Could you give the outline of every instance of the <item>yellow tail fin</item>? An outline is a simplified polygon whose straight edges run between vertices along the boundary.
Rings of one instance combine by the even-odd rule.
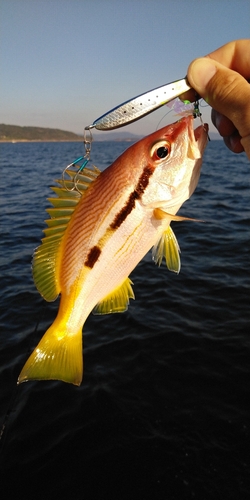
[[[30,380],[59,380],[79,386],[81,384],[83,371],[82,344],[82,329],[73,335],[61,330],[56,325],[59,323],[55,321],[45,334],[25,364],[18,378],[18,384]]]

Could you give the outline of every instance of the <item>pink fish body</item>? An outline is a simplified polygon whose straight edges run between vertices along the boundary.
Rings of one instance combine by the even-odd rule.
[[[34,279],[38,289],[46,300],[53,300],[61,293],[60,305],[57,317],[27,361],[20,374],[18,382],[36,379],[57,379],[80,385],[83,371],[82,350],[82,327],[93,308],[97,314],[126,311],[130,298],[134,298],[131,282],[128,276],[148,251],[153,247],[154,260],[159,263],[163,256],[173,261],[173,270],[178,271],[178,245],[170,226],[171,220],[179,218],[176,214],[183,202],[191,196],[198,182],[203,154],[207,141],[207,126],[200,126],[193,132],[193,118],[189,116],[146,137],[130,147],[108,168],[97,176],[83,192],[82,197],[76,192],[67,191],[63,185],[57,189],[58,198],[52,198],[53,209],[48,210],[51,216],[42,244],[35,252],[33,266]]]

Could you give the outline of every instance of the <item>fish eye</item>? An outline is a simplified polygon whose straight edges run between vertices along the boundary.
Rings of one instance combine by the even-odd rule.
[[[161,147],[157,149],[156,153],[159,158],[165,158],[169,153],[169,149],[167,147],[163,146],[161,146]]]
[[[158,143],[153,146],[151,150],[151,157],[155,160],[161,160],[167,158],[167,157],[170,153],[171,150],[170,143],[166,141],[163,142],[159,143]]]

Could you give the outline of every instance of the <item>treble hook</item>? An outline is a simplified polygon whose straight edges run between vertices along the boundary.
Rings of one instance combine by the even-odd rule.
[[[84,131],[84,141],[85,155],[78,158],[67,166],[63,171],[62,176],[64,187],[67,191],[77,191],[81,194],[80,190],[77,187],[78,182],[77,177],[79,173],[81,173],[86,166],[90,159],[90,155],[92,143],[92,135],[89,129],[86,127]],[[76,164],[80,162],[84,160],[83,162],[79,167],[73,178],[72,182],[74,187],[70,188],[68,187],[66,182],[65,175],[67,172],[67,170],[78,165]],[[71,180],[71,175],[70,178]]]

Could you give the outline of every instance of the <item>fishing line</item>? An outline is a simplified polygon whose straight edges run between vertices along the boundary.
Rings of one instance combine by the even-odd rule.
[[[165,113],[158,123],[156,127],[156,131],[157,131],[161,123],[168,114],[171,113],[172,110],[170,110],[166,113]]]
[[[16,385],[15,389],[13,392],[12,397],[9,404],[4,417],[0,432],[0,460],[3,459],[3,453],[7,435],[9,419],[11,414],[14,410],[14,406],[15,406],[18,395],[19,387],[21,386],[17,385]],[[28,334],[28,337],[30,337],[30,341],[26,356],[32,351],[31,343],[31,339],[33,340],[34,335],[36,334],[40,323],[43,319],[45,311],[45,303],[42,303],[42,309],[34,329],[31,334]]]
[[[199,118],[202,125],[204,126],[204,124],[202,118],[202,114],[199,109],[200,105],[198,98],[199,98],[198,93],[195,97],[195,101],[192,103],[189,101],[183,101],[178,98],[176,98],[166,104],[170,109],[167,113],[164,114],[164,115],[158,123],[156,129],[157,130],[163,119],[172,111],[173,111],[177,114],[175,115],[180,117],[193,115],[194,118]]]
[[[209,107],[209,104],[203,99],[201,99],[200,102],[200,107],[204,108],[205,107]]]

